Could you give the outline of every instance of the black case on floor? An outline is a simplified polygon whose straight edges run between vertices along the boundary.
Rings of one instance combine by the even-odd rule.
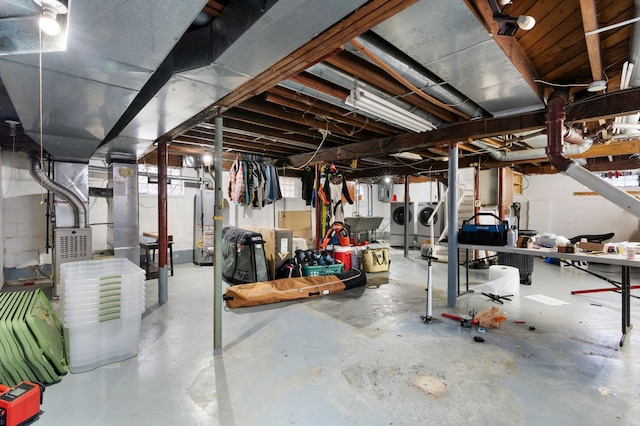
[[[518,268],[520,277],[520,284],[531,285],[531,275],[533,271],[534,262],[534,258],[533,256],[508,253],[500,253],[498,256],[498,264]]]

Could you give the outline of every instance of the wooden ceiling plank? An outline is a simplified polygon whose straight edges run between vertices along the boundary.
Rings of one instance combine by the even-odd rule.
[[[312,113],[305,116],[295,113],[285,111],[281,108],[275,108],[270,104],[256,101],[253,99],[244,102],[240,108],[275,118],[281,120],[287,121],[298,124],[314,131],[318,130],[327,130],[335,134],[340,135],[347,136],[355,140],[365,140],[372,137],[376,137],[380,134],[356,128],[346,129],[329,121],[316,119]]]
[[[398,133],[397,129],[386,129],[376,126],[379,122],[371,121],[368,122],[353,114],[345,110],[341,111],[337,111],[330,107],[320,107],[310,106],[304,103],[295,101],[281,96],[274,93],[267,93],[265,96],[265,101],[273,103],[280,106],[296,110],[301,113],[310,113],[319,116],[323,116],[333,121],[357,128],[370,130],[383,135],[389,135]]]
[[[580,0],[580,5],[589,61],[591,69],[592,77],[594,81],[600,80],[604,80],[600,44],[600,36],[598,33],[589,35],[586,35],[587,32],[593,31],[598,29],[598,20],[595,0]]]
[[[329,112],[337,117],[345,118],[356,120],[360,127],[368,126],[371,130],[389,134],[398,133],[398,129],[390,125],[380,122],[373,121],[367,117],[360,116],[350,111],[333,105],[312,97],[291,91],[291,90],[276,86],[267,92],[267,101],[269,101],[269,95],[272,94],[309,106],[317,107],[325,112]]]

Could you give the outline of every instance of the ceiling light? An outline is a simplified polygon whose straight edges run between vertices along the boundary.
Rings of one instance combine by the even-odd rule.
[[[68,10],[66,5],[57,0],[35,0],[33,1],[42,8],[42,15],[39,22],[40,28],[43,32],[49,35],[57,35],[60,31],[60,26],[56,19],[58,14],[66,14]]]
[[[535,19],[531,16],[527,15],[520,15],[517,19],[517,23],[520,28],[524,30],[530,30],[534,27],[536,23]]]
[[[383,119],[391,123],[419,133],[437,128],[431,122],[408,111],[386,100],[356,87],[355,89],[351,90],[350,94],[345,101],[346,104],[373,116]]]
[[[419,154],[417,154],[410,152],[398,152],[400,153],[389,154],[392,156],[398,158],[410,160],[414,160],[418,161],[423,159],[422,158]]]
[[[212,154],[208,151],[202,154],[202,161],[205,166],[210,166],[213,162],[213,158]]]
[[[598,80],[591,83],[590,83],[587,89],[590,92],[596,92],[603,91],[607,89],[607,82],[604,80]]]
[[[502,0],[489,0],[490,7],[493,13],[493,17],[499,27],[498,31],[498,35],[515,36],[519,29],[526,30],[531,30],[535,25],[536,21],[532,16],[522,15],[515,17],[508,14],[502,13],[500,7],[510,3]]]

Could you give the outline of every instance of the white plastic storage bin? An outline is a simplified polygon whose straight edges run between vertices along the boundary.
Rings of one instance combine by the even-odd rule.
[[[72,373],[78,373],[91,370],[110,363],[126,360],[137,355],[138,350],[141,322],[141,314],[102,322],[89,323],[84,325],[64,326],[65,351],[68,358],[69,368]]]
[[[60,315],[64,328],[65,350],[71,373],[87,371],[110,363],[120,361],[137,355],[142,314],[145,308],[145,298],[144,287],[145,271],[126,259],[104,259],[66,263],[61,265],[60,306],[61,310]]]

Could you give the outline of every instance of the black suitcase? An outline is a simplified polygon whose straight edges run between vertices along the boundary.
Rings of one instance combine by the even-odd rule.
[[[533,256],[508,253],[500,253],[498,256],[498,264],[513,267],[519,269],[520,280],[520,284],[527,285],[531,285],[532,282],[531,277],[533,270],[534,262],[534,258]]]

